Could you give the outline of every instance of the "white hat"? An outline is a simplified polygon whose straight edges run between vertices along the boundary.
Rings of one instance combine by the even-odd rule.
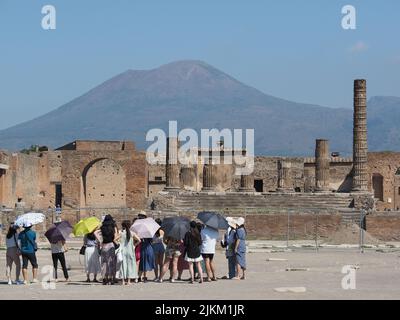
[[[147,213],[145,211],[141,210],[139,213],[139,215],[143,215],[147,217]]]
[[[27,228],[32,227],[32,223],[30,222],[25,222],[23,225],[24,228]]]
[[[226,219],[228,223],[228,225],[232,228],[236,228],[236,225],[237,223],[235,219],[231,217],[227,217]]]
[[[244,224],[245,223],[245,219],[243,217],[239,217],[236,221],[237,225],[240,226]]]

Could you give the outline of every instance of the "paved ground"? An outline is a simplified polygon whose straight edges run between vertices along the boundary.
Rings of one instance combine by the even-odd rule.
[[[209,283],[191,285],[185,282],[170,283],[166,282],[162,284],[152,282],[135,284],[131,286],[103,286],[99,284],[87,284],[83,282],[85,278],[77,250],[70,250],[67,254],[67,259],[72,268],[70,272],[72,282],[68,283],[57,283],[56,288],[45,290],[40,283],[26,286],[10,286],[5,283],[5,250],[0,250],[0,299],[179,299],[231,299],[235,300],[252,299],[400,299],[400,260],[398,251],[382,253],[371,249],[363,254],[354,249],[341,250],[329,249],[321,249],[318,253],[313,250],[300,249],[290,252],[265,253],[261,252],[248,253],[248,268],[247,279],[243,281],[225,280]],[[357,265],[356,274],[356,290],[342,290],[342,278],[346,275],[341,273],[344,265]],[[40,267],[51,264],[50,252],[46,250],[38,250],[38,258]],[[220,251],[216,257],[219,276],[223,275],[226,269],[226,259]],[[285,292],[278,292],[274,290],[281,287],[306,287],[306,292],[299,293]],[[307,271],[286,271],[287,268],[296,269],[303,269]],[[186,270],[183,277],[189,277]],[[267,259],[279,259],[272,261],[267,261]]]

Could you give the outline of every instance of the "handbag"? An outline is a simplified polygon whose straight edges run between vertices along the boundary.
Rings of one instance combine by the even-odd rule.
[[[119,247],[118,247],[115,252],[117,260],[117,263],[121,263],[123,261],[123,257],[121,248]]]
[[[86,245],[83,245],[80,250],[79,253],[81,255],[85,255],[86,247]]]

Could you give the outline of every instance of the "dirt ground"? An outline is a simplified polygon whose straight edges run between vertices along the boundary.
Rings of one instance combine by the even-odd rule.
[[[255,299],[400,299],[400,265],[399,252],[380,252],[371,249],[362,254],[353,249],[342,250],[328,249],[322,249],[317,252],[313,250],[298,249],[292,252],[285,252],[267,253],[259,252],[247,254],[248,266],[247,279],[243,281],[231,280],[220,280],[216,282],[200,284],[190,284],[186,282],[179,282],[173,283],[165,282],[161,284],[153,282],[133,284],[129,286],[116,285],[112,286],[104,286],[100,284],[88,284],[84,282],[85,278],[82,264],[83,260],[79,255],[77,250],[70,250],[67,254],[67,261],[71,267],[70,274],[71,282],[67,283],[59,282],[54,289],[46,288],[46,282],[26,286],[22,285],[7,285],[5,281],[5,250],[0,250],[0,299],[145,299],[163,300],[174,299],[230,299],[234,300]],[[342,279],[347,275],[341,272],[344,265],[352,265],[355,273],[355,279],[356,289],[343,290],[342,285]],[[49,250],[38,250],[39,271],[46,266],[51,266],[51,258]],[[219,277],[223,276],[227,270],[226,260],[222,252],[218,252],[215,258]],[[279,292],[275,289],[285,287],[300,287],[299,292]],[[189,278],[189,274],[186,270],[183,275],[184,279]],[[63,274],[60,269],[59,277]]]

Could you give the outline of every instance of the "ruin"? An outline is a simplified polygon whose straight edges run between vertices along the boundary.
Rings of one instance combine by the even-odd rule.
[[[193,214],[200,210],[218,210],[226,212],[240,210],[257,210],[267,214],[264,219],[270,219],[274,214],[278,216],[288,210],[305,215],[318,211],[326,215],[326,221],[336,221],[337,217],[331,214],[346,215],[351,208],[384,211],[400,209],[400,152],[368,152],[367,131],[366,80],[354,80],[354,91],[353,157],[341,157],[336,154],[330,154],[328,139],[317,139],[315,143],[315,157],[282,157],[254,156],[254,170],[250,175],[242,174],[236,175],[236,164],[225,164],[223,159],[237,155],[246,155],[246,149],[225,149],[223,143],[216,148],[191,150],[197,155],[196,163],[178,164],[178,137],[167,138],[167,152],[164,160],[154,164],[147,164],[145,152],[136,150],[134,143],[127,141],[74,141],[55,150],[38,150],[29,154],[0,151],[0,205],[5,209],[14,209],[18,203],[23,203],[26,210],[45,210],[60,205],[64,213],[69,211],[71,223],[86,215],[112,210],[128,212],[132,209],[146,209],[153,201],[157,210]],[[260,217],[255,217],[253,222],[258,221],[257,227],[262,229]],[[219,155],[221,161],[217,162],[214,155]]]

